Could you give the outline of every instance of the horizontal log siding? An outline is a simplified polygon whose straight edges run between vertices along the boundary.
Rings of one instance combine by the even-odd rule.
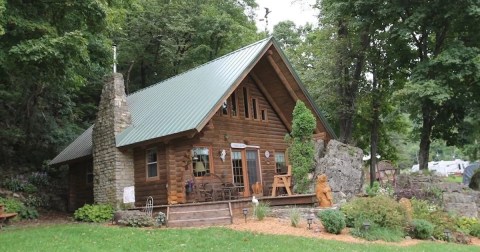
[[[94,202],[93,191],[93,183],[87,185],[87,170],[93,170],[93,162],[90,158],[89,160],[82,162],[76,163],[69,165],[69,188],[68,211],[74,211],[81,207],[85,204],[91,204]]]
[[[238,103],[238,114],[235,118],[230,115],[222,115],[220,110],[214,115],[210,124],[205,127],[200,134],[193,138],[180,141],[175,141],[175,161],[176,167],[184,168],[180,173],[177,168],[170,167],[177,175],[177,181],[180,181],[182,191],[177,187],[177,199],[185,196],[184,181],[192,177],[193,167],[187,164],[185,155],[195,146],[212,146],[213,173],[217,176],[212,176],[196,177],[194,181],[198,184],[203,183],[220,183],[233,182],[230,143],[247,143],[250,145],[260,146],[259,153],[259,157],[263,181],[272,184],[275,170],[274,150],[286,151],[287,146],[283,138],[288,132],[285,126],[281,121],[276,113],[251,78],[247,76],[240,86],[237,88],[236,92]],[[250,111],[250,118],[245,118],[243,92],[242,90],[244,86],[248,88],[249,92],[250,109],[251,108],[251,98],[257,99],[259,120],[253,120],[253,111]],[[268,121],[261,121],[261,109],[266,110]],[[228,152],[224,162],[220,158],[220,151],[224,149]],[[271,153],[268,161],[265,156],[267,150]]]
[[[167,164],[165,147],[163,144],[153,145],[146,148],[134,148],[134,168],[135,188],[135,206],[144,206],[148,197],[152,195],[155,205],[167,203],[167,190],[166,186],[167,182],[167,173],[166,164]],[[147,181],[146,176],[146,150],[151,148],[157,148],[157,163],[158,167],[159,179],[157,180],[151,180]]]

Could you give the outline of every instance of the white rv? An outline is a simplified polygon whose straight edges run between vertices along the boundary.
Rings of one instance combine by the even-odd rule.
[[[447,176],[453,174],[463,174],[465,167],[468,166],[469,162],[458,159],[456,159],[452,161],[432,161],[428,163],[428,169],[429,171],[433,171],[440,174],[444,176]],[[415,172],[419,171],[419,165],[417,164],[412,167],[411,172]]]

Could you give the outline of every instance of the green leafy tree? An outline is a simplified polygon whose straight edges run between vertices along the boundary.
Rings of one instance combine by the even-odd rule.
[[[293,113],[292,128],[292,132],[286,136],[286,140],[289,144],[288,152],[289,158],[293,168],[292,172],[294,177],[297,191],[301,193],[306,192],[310,181],[308,179],[308,173],[312,171],[314,167],[314,145],[312,136],[316,125],[315,117],[302,101],[298,100],[294,109]]]
[[[429,151],[432,140],[437,139],[444,139],[449,144],[455,144],[459,139],[459,129],[469,111],[478,100],[474,97],[479,93],[480,65],[479,56],[480,30],[478,24],[480,20],[478,1],[456,1],[436,0],[427,2],[419,1],[403,1],[395,2],[399,20],[392,28],[401,36],[405,37],[415,54],[406,66],[411,74],[403,90],[399,93],[404,99],[403,105],[407,108],[420,134],[419,164],[421,169],[427,169],[429,158]]]
[[[110,50],[109,41],[105,35],[106,19],[106,6],[97,1],[89,0],[64,3],[52,1],[8,1],[0,1],[0,11],[2,15],[0,19],[0,88],[0,126],[2,130],[0,134],[0,167],[14,167],[20,171],[24,167],[40,166],[43,160],[50,158],[66,143],[84,127],[85,119],[95,113],[75,104],[87,103],[91,90],[98,90],[110,60]]]
[[[258,39],[255,24],[252,18],[246,14],[248,9],[257,6],[253,1],[216,1],[212,0],[202,1],[185,1],[139,0],[137,4],[127,13],[124,28],[113,37],[118,46],[119,56],[119,71],[124,73],[126,77],[126,85],[129,92],[148,86],[197,66]]]

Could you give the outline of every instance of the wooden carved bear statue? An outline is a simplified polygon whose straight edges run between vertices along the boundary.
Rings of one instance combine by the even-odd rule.
[[[324,174],[317,176],[316,187],[316,196],[320,207],[331,207],[333,204],[333,199],[331,189],[327,181],[327,176]]]

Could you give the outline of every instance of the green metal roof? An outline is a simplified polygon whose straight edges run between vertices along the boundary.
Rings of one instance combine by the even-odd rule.
[[[69,145],[52,160],[50,162],[51,165],[64,163],[72,160],[79,159],[83,157],[86,157],[92,154],[92,135],[93,125],[86,130]]]
[[[335,134],[313,102],[304,88],[295,72],[278,45],[273,38],[267,38],[252,44],[178,75],[131,94],[126,98],[132,118],[132,125],[116,136],[116,146],[120,147],[193,130],[200,131],[205,124],[211,112],[222,104],[229,94],[251,69],[273,42],[303,91],[313,105],[322,122],[331,136],[335,138]],[[92,126],[81,135],[61,153],[50,162],[50,164],[58,164],[86,156],[91,155],[92,151]]]
[[[258,58],[262,56],[262,51],[266,49],[271,39],[264,39],[195,68],[139,91],[128,96],[127,101],[132,118],[132,125],[116,137],[117,147],[121,147],[148,140],[187,131],[194,129],[200,131],[200,127],[208,115],[210,111],[222,102],[225,96],[235,83],[240,82],[243,74],[251,69]]]

